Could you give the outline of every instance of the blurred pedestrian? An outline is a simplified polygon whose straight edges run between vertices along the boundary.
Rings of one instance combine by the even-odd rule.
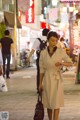
[[[1,49],[0,50],[0,71],[3,75],[3,62]]]
[[[1,47],[3,62],[3,76],[4,78],[6,74],[6,78],[10,78],[9,73],[10,75],[10,67],[11,53],[11,49],[12,51],[13,56],[14,54],[13,41],[10,37],[10,33],[9,30],[5,30],[4,35],[5,35],[2,39],[1,37],[0,44],[1,42]]]
[[[64,42],[65,40],[62,36],[59,40],[57,45],[59,46],[57,47],[60,47],[64,49],[66,48],[66,46]]]
[[[71,60],[64,50],[62,48],[58,47],[57,48],[57,43],[59,38],[58,34],[55,32],[51,31],[50,33],[49,31],[47,38],[49,45],[45,50],[41,51],[40,58],[40,83],[39,90],[42,91],[42,98],[44,107],[47,108],[47,109],[49,120],[58,120],[59,115],[60,107],[64,106],[64,94],[63,90],[61,74],[60,70],[61,66],[70,66],[72,65],[72,61]]]
[[[32,55],[33,55],[35,51],[38,53],[37,51],[41,50],[40,49],[40,44],[41,44],[39,40],[37,39],[36,39],[33,44],[32,49],[27,59],[29,62]],[[37,84],[36,82],[37,86],[37,94],[39,91],[39,81],[40,83],[39,77],[40,79],[39,74],[40,70],[39,69],[39,55],[37,53],[36,66],[37,64]],[[46,28],[42,30],[42,37],[41,35],[40,39],[46,41],[47,39],[47,35],[49,31],[50,30]]]

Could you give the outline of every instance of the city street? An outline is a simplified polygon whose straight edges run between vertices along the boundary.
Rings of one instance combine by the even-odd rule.
[[[0,92],[0,112],[5,111],[9,112],[9,120],[33,120],[33,118],[35,110],[35,106],[37,102],[36,84],[36,67],[30,67],[26,68],[20,69],[19,70],[12,72],[11,71],[10,77],[11,77],[10,79],[6,79],[7,84],[8,88],[8,92]],[[65,106],[62,108],[61,109],[60,113],[59,120],[80,120],[80,84],[75,84],[75,79],[76,79],[75,75],[75,71],[73,68],[71,71],[67,71],[63,73],[62,74],[63,77],[64,93]],[[44,120],[48,120],[47,113],[45,109],[45,116]]]
[[[46,72],[47,80],[51,80],[50,83],[54,83],[53,78],[55,78],[55,83],[50,85],[46,88],[50,88],[50,90],[55,89],[56,92],[52,95],[52,91],[44,90],[49,92],[51,96],[50,103],[59,90],[59,102],[61,97],[63,97],[61,86],[56,81],[59,77],[59,75],[56,77],[57,71],[59,66],[62,71],[62,79],[64,92],[64,107],[60,108],[59,120],[80,120],[80,0],[0,0],[0,49],[1,47],[0,53],[0,65],[3,65],[3,71],[4,77],[6,72],[6,77],[9,78],[9,69],[5,69],[10,67],[10,79],[6,79],[4,80],[2,76],[0,76],[6,83],[8,90],[7,92],[0,91],[0,120],[34,120],[35,110],[37,102],[38,96],[36,85],[36,72],[37,74],[36,64],[38,63],[38,59],[41,51],[46,48],[50,57],[46,54],[47,52],[42,53],[43,63],[40,64],[45,63],[44,69],[45,68],[50,70]],[[47,110],[44,108],[44,120],[48,120]],[[73,64],[71,67],[67,68],[71,63],[65,53],[69,56]],[[6,86],[3,84],[1,84],[1,78],[0,80],[0,88]],[[45,81],[45,85],[46,87],[49,81]],[[52,57],[56,50],[59,51]],[[3,63],[1,59],[1,58],[3,58]],[[53,101],[55,104],[55,99]],[[78,66],[78,69],[75,67]],[[5,62],[5,67],[4,65]],[[76,78],[77,75],[77,80]]]

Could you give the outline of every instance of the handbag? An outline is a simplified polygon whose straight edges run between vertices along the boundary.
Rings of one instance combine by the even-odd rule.
[[[6,82],[4,78],[2,77],[4,76],[0,76],[0,91],[3,92],[7,92],[8,90]]]
[[[44,109],[42,101],[42,94],[39,93],[38,96],[37,104],[36,104],[34,117],[33,120],[43,120],[44,118]]]

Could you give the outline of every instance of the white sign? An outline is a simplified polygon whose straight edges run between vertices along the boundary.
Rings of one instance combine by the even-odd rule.
[[[9,120],[9,112],[7,111],[1,111],[0,114],[0,120]]]
[[[51,8],[53,9],[49,9],[49,21],[51,22],[55,22],[53,21],[57,20],[58,16],[58,9],[56,8]]]

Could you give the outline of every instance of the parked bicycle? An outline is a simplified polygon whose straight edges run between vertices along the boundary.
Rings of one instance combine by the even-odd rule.
[[[20,55],[21,66],[24,67],[30,67],[30,63],[31,62],[27,61],[28,54],[25,50],[21,52]]]

